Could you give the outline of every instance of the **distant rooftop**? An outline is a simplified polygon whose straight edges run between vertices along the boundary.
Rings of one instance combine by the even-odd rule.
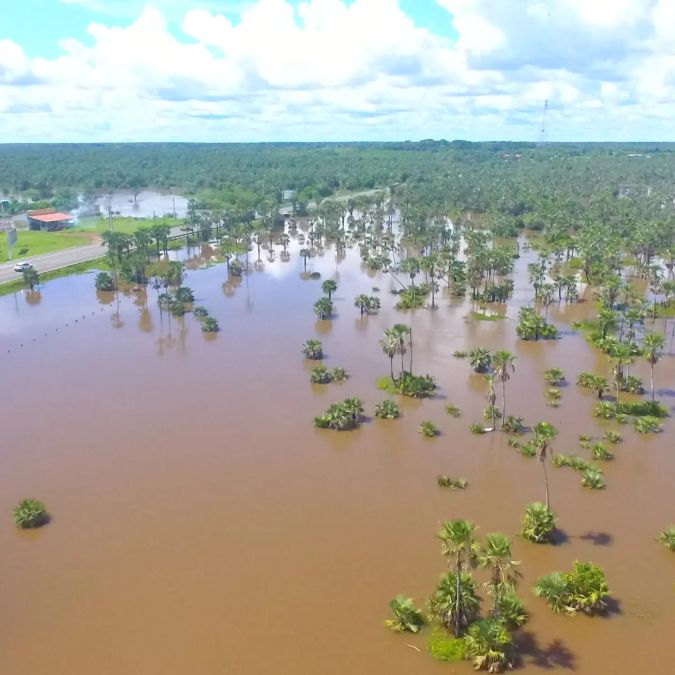
[[[69,221],[75,218],[70,214],[63,213],[57,212],[52,213],[28,216],[33,220],[36,220],[42,222],[47,223],[63,221]]]

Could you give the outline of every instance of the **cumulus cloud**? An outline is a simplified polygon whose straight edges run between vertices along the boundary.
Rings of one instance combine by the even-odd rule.
[[[675,0],[444,0],[438,0],[458,36],[453,40],[418,26],[395,0],[252,0],[243,2],[156,0],[147,8],[145,0],[61,0],[99,13],[83,40],[64,34],[59,57],[28,59],[20,45],[10,39],[0,40],[0,140],[312,140],[422,138],[536,138],[544,99],[550,102],[551,139],[602,138],[608,129],[626,139],[658,133],[663,139],[671,137],[669,119],[675,81]],[[108,26],[104,15],[126,16],[134,11],[122,26]],[[636,125],[636,111],[649,109],[649,125]]]

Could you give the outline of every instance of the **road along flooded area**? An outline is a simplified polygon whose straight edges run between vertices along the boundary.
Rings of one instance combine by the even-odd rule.
[[[524,342],[515,335],[519,307],[533,301],[526,268],[536,255],[529,251],[516,260],[514,293],[497,321],[476,321],[471,302],[440,291],[437,310],[397,311],[396,282],[387,273],[367,271],[354,247],[339,255],[329,245],[304,262],[295,234],[285,256],[281,246],[248,254],[248,274],[231,278],[208,246],[178,253],[187,260],[186,284],[220,324],[220,333],[207,336],[192,313],[178,318],[160,310],[155,288],[97,293],[92,273],[52,280],[39,290],[0,298],[0,364],[3,387],[3,441],[0,453],[0,672],[10,675],[198,675],[247,674],[397,675],[471,672],[470,663],[441,664],[425,653],[427,636],[400,636],[385,629],[389,600],[402,592],[422,605],[447,567],[436,535],[442,521],[464,517],[479,525],[478,535],[501,531],[513,537],[512,551],[523,575],[518,587],[531,619],[518,636],[518,670],[525,673],[574,671],[586,675],[635,675],[666,657],[675,624],[674,559],[654,538],[675,519],[673,417],[665,418],[662,434],[640,435],[626,424],[613,461],[603,465],[607,489],[587,490],[572,469],[549,467],[551,501],[560,529],[557,545],[534,545],[516,536],[527,504],[545,498],[539,463],[509,447],[507,433],[471,434],[469,424],[484,422],[485,380],[452,352],[480,347],[511,350],[518,359],[508,384],[509,413],[523,417],[527,426],[547,420],[560,430],[552,445],[554,453],[580,454],[578,435],[597,437],[618,425],[592,417],[596,395],[574,385],[581,370],[609,374],[610,363],[570,325],[596,311],[589,292],[582,292],[583,303],[551,305],[548,316],[560,329],[559,341]],[[558,616],[529,590],[540,575],[570,568],[575,560],[592,561],[604,568],[613,601],[606,617]],[[440,388],[427,400],[400,399],[403,416],[396,421],[373,418],[374,404],[388,396],[375,385],[391,367],[378,342],[395,322],[413,327],[414,372],[434,375]],[[368,420],[356,431],[339,433],[315,428],[311,421],[332,403],[350,396],[364,399]],[[345,382],[314,386],[300,348],[309,337],[322,340],[326,367],[344,366],[351,376]],[[52,518],[48,526],[34,531],[17,531],[10,516],[15,503],[28,496],[43,499]],[[671,337],[656,369],[657,397],[672,411],[675,400],[675,362]],[[312,310],[326,278],[337,281],[334,318],[318,322]],[[562,367],[567,379],[558,408],[548,406],[543,371]],[[361,317],[353,299],[362,292],[381,298],[380,312]],[[437,486],[438,474],[466,477],[469,488],[452,492]],[[440,426],[441,436],[425,440],[416,429],[427,418]],[[642,358],[630,370],[649,382],[649,366]],[[448,403],[462,409],[459,419],[445,413]]]

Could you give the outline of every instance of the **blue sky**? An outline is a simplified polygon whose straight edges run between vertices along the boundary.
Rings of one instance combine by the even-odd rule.
[[[165,140],[208,141],[321,140],[382,140],[444,138],[536,140],[544,100],[548,99],[550,140],[675,140],[671,118],[675,77],[675,0],[247,0],[26,0],[5,5],[0,30],[0,142]]]

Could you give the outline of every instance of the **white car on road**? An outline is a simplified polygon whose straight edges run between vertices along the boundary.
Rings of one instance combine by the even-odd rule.
[[[14,267],[14,271],[20,273],[21,273],[27,270],[33,269],[33,267],[30,263],[26,262],[18,262]]]

